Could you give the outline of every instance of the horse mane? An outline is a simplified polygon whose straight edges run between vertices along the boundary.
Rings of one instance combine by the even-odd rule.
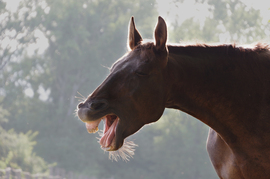
[[[170,53],[179,54],[187,54],[191,55],[194,54],[195,56],[194,52],[196,52],[196,54],[205,53],[215,53],[219,54],[232,56],[239,55],[254,54],[258,54],[266,52],[270,52],[270,46],[266,44],[261,43],[257,43],[254,47],[248,47],[240,46],[236,46],[236,44],[232,44],[212,45],[205,44],[185,45],[168,45],[168,50],[169,48]]]
[[[248,47],[242,46],[237,46],[234,42],[234,44],[211,45],[199,43],[198,43],[194,45],[183,45],[179,44],[175,45],[168,44],[167,46],[170,53],[179,54],[184,54],[195,55],[194,52],[196,52],[196,54],[205,53],[215,53],[219,54],[232,56],[237,55],[258,54],[266,52],[270,52],[270,45],[262,43],[258,43],[254,46],[253,47],[249,46]],[[133,50],[140,50],[153,49],[155,43],[151,42],[142,42]]]
[[[263,52],[270,51],[270,46],[268,44],[258,43],[255,45],[254,51],[257,52]]]

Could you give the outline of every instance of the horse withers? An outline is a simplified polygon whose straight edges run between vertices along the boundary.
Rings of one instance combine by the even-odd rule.
[[[253,48],[244,48],[233,45],[221,45],[217,46],[201,45],[191,45],[187,46],[175,45],[167,45],[167,28],[165,22],[160,16],[154,32],[154,42],[144,43],[140,34],[136,29],[133,16],[130,21],[128,43],[130,50],[112,65],[109,75],[99,87],[83,102],[78,105],[78,116],[86,125],[87,130],[91,133],[97,131],[98,124],[104,119],[105,127],[99,143],[105,151],[117,151],[126,146],[124,139],[138,131],[144,125],[159,120],[165,108],[172,108],[181,110],[197,118],[210,127],[207,143],[207,150],[213,165],[219,177],[223,179],[263,179],[270,178],[270,52],[268,46],[259,44]]]

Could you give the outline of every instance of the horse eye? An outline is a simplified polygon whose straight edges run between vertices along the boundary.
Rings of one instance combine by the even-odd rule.
[[[136,71],[135,74],[139,76],[148,76],[148,74],[141,72]]]

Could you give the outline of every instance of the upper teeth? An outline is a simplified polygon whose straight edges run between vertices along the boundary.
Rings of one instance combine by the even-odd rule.
[[[96,128],[91,129],[87,129],[88,132],[91,133],[96,133],[98,130],[98,126],[94,127]]]

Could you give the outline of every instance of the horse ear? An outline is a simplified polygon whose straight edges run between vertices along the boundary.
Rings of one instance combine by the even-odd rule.
[[[140,34],[136,28],[135,25],[134,21],[134,17],[131,17],[130,24],[129,23],[128,43],[131,50],[135,48],[133,47],[136,47],[142,40],[142,38]]]
[[[167,27],[165,22],[163,18],[159,16],[158,18],[158,22],[156,26],[154,35],[155,37],[155,45],[157,50],[161,50],[161,51],[165,50],[167,38]]]

